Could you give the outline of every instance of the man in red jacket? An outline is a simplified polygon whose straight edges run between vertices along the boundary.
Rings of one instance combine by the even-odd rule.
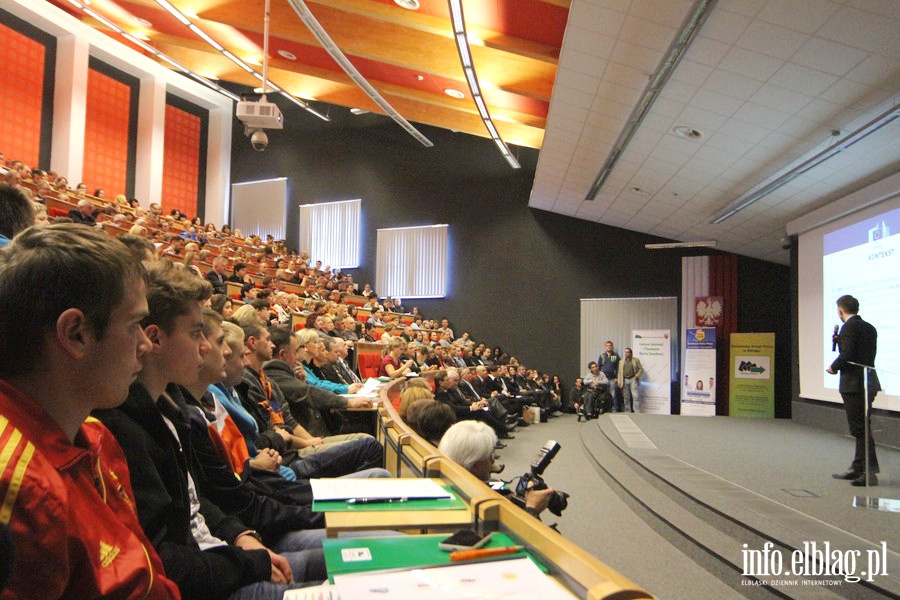
[[[139,324],[147,313],[143,269],[123,245],[97,230],[70,224],[27,229],[0,256],[0,507],[0,523],[10,526],[17,558],[4,598],[179,598],[178,588],[164,576],[162,564],[136,518],[129,472],[121,449],[105,426],[87,416],[93,409],[119,406],[141,367],[140,357],[151,347]]]

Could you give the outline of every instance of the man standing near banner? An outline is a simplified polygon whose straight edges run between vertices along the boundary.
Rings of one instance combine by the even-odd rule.
[[[879,470],[875,447],[871,432],[871,423],[867,421],[867,408],[864,402],[864,369],[851,363],[874,366],[877,347],[877,332],[874,326],[866,322],[858,315],[859,303],[853,296],[845,295],[837,299],[838,315],[843,323],[836,341],[840,354],[826,370],[830,375],[840,371],[839,390],[843,400],[851,435],[856,439],[855,457],[849,470],[844,473],[834,474],[833,478],[851,480],[852,486],[878,485],[876,474]],[[876,394],[881,389],[875,370],[868,370],[868,409],[872,404]],[[866,445],[868,445],[868,474],[865,465]]]
[[[618,386],[621,390],[624,397],[624,408],[625,412],[640,412],[640,381],[643,371],[641,363],[639,359],[633,356],[633,352],[631,348],[624,348],[624,359],[619,362],[617,377]]]
[[[601,371],[606,377],[609,383],[609,390],[613,400],[613,412],[623,412],[622,399],[622,395],[617,382],[619,365],[621,358],[615,350],[612,341],[605,341],[605,350],[600,355],[597,361]]]

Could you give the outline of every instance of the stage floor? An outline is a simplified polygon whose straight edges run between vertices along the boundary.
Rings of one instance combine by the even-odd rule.
[[[635,497],[646,520],[647,511],[688,536],[697,535],[698,545],[734,564],[741,563],[742,527],[754,534],[745,536],[751,549],[759,549],[762,540],[774,539],[788,550],[815,541],[820,549],[827,540],[832,549],[868,551],[886,544],[887,576],[878,578],[889,593],[900,593],[900,513],[853,507],[854,497],[900,499],[900,451],[879,446],[879,486],[865,489],[831,477],[832,473],[844,471],[852,459],[853,439],[787,421],[719,417],[707,418],[635,414],[603,415],[599,420],[579,424],[569,415],[520,430],[500,459],[508,464],[504,477],[523,472],[545,439],[557,439],[564,448],[545,475],[549,484],[573,494],[572,507],[585,502],[584,493],[597,485],[588,479],[583,463],[572,455],[580,450],[593,465],[598,480],[615,481],[624,488],[636,488]],[[561,532],[661,597],[682,596],[678,587],[666,589],[672,580],[648,582],[648,572],[631,561],[621,561],[595,533],[585,535],[584,526],[568,522],[572,508],[559,520]],[[734,528],[704,523],[703,510],[710,511],[735,524]],[[665,562],[685,565],[683,552],[669,548],[661,554],[670,556]],[[677,488],[681,508],[663,496]],[[627,536],[616,535],[613,544],[630,545]],[[832,596],[825,589],[817,588],[813,596]],[[686,497],[702,509],[684,508]],[[695,583],[704,578],[690,574],[686,575]],[[844,597],[850,591],[846,586],[837,594]],[[874,590],[858,589],[864,597]],[[788,596],[804,597],[809,591]],[[626,499],[625,507],[637,507]],[[639,565],[653,569],[652,562]],[[625,519],[621,513],[612,518]]]

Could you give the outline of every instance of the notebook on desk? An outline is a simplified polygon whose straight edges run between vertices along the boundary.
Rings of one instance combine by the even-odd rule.
[[[448,487],[442,487],[436,480],[417,478],[389,479],[385,478],[362,479],[316,479],[310,480],[314,496],[313,510],[319,512],[362,510],[376,511],[391,510],[458,510],[465,509],[465,503]]]

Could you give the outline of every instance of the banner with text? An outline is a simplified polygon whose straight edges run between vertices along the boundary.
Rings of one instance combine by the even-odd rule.
[[[671,337],[670,330],[633,330],[632,354],[641,362],[642,372],[640,380],[640,402],[634,406],[636,412],[652,414],[671,414]]]
[[[716,328],[690,328],[686,330],[685,347],[685,363],[681,399],[681,415],[688,416],[715,416],[716,410],[716,388],[715,384],[716,368]]]
[[[732,333],[730,343],[730,357],[732,368],[729,399],[729,415],[734,416],[763,417],[774,418],[774,395],[775,333]]]

